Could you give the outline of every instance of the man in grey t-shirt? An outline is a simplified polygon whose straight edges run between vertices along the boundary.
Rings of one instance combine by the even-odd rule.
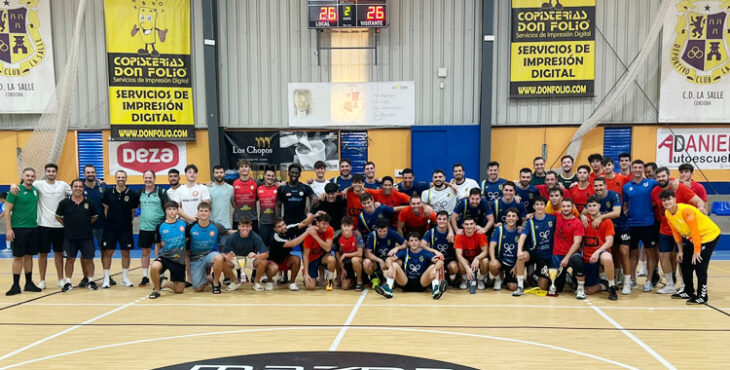
[[[211,216],[211,221],[222,225],[227,229],[232,229],[232,216],[234,201],[234,190],[232,186],[224,181],[225,177],[225,170],[223,166],[218,165],[213,168],[213,174],[214,182],[208,188],[211,200],[212,211]]]
[[[268,280],[265,289],[260,282],[267,268],[269,252],[268,248],[263,242],[260,236],[252,231],[252,221],[244,216],[238,223],[238,232],[229,236],[225,241],[222,250],[227,259],[226,264],[231,267],[235,267],[238,262],[238,258],[244,258],[253,259],[253,264],[252,268],[256,270],[254,281],[253,290],[259,292],[265,290],[273,290],[273,284],[271,280]]]

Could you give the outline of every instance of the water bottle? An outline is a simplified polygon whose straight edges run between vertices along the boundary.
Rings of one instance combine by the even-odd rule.
[[[477,282],[475,278],[473,278],[470,280],[469,289],[470,294],[476,294],[477,288]]]

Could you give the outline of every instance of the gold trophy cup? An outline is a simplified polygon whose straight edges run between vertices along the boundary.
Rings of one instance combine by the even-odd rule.
[[[555,281],[559,273],[558,269],[554,268],[548,268],[548,273],[551,284],[548,291],[547,296],[554,297],[558,296],[557,292],[556,291]]]

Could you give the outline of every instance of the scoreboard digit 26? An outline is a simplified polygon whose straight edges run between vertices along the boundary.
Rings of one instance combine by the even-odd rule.
[[[388,26],[387,5],[387,0],[308,0],[308,22],[309,28],[319,29],[355,27],[364,28],[382,28]]]

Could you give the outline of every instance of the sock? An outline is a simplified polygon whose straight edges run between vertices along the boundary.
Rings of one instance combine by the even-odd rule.
[[[606,276],[605,272],[603,272],[599,274],[599,278],[602,280],[607,280],[607,274]]]
[[[65,279],[66,283],[72,284],[72,280],[70,277]]]
[[[325,274],[324,275],[326,280],[333,280],[334,275],[335,275],[334,273],[329,271],[330,270],[325,270]]]
[[[26,272],[25,275],[26,284],[33,284],[32,279],[32,272]]]
[[[464,281],[468,281],[468,276],[465,274],[462,275],[462,280]]]
[[[110,278],[110,270],[106,269],[104,269],[103,272],[104,280],[109,280]]]
[[[613,280],[608,280],[608,285],[609,287],[613,287],[617,284],[615,284],[615,280],[611,279]]]
[[[673,286],[674,284],[672,273],[667,273],[666,275],[665,273],[666,285],[669,286]]]
[[[122,272],[122,278],[124,279],[128,279],[128,273],[129,269],[124,269],[123,267]]]
[[[394,279],[389,277],[385,280],[387,281],[387,286],[392,289],[394,284]]]
[[[585,282],[583,281],[578,281],[578,290],[583,290],[584,288],[584,286]]]
[[[519,288],[523,288],[524,286],[524,277],[523,275],[519,275],[518,277],[517,275],[517,284]]]
[[[142,272],[143,273],[143,277],[147,277],[147,278],[149,277],[148,273],[148,269],[143,269]]]
[[[20,274],[13,274],[13,286],[19,286],[20,278]]]
[[[437,288],[439,284],[439,280],[438,279],[434,279],[432,282],[432,286],[433,288]]]
[[[484,280],[485,276],[484,274],[478,274],[478,280]]]
[[[631,276],[632,275],[628,275],[624,274],[624,283],[627,284],[631,284],[632,279]]]
[[[489,278],[492,280],[496,279],[498,277],[494,275],[490,272],[489,274]]]
[[[87,279],[90,283],[91,282],[94,280],[93,275],[89,275],[88,277],[87,275]]]

